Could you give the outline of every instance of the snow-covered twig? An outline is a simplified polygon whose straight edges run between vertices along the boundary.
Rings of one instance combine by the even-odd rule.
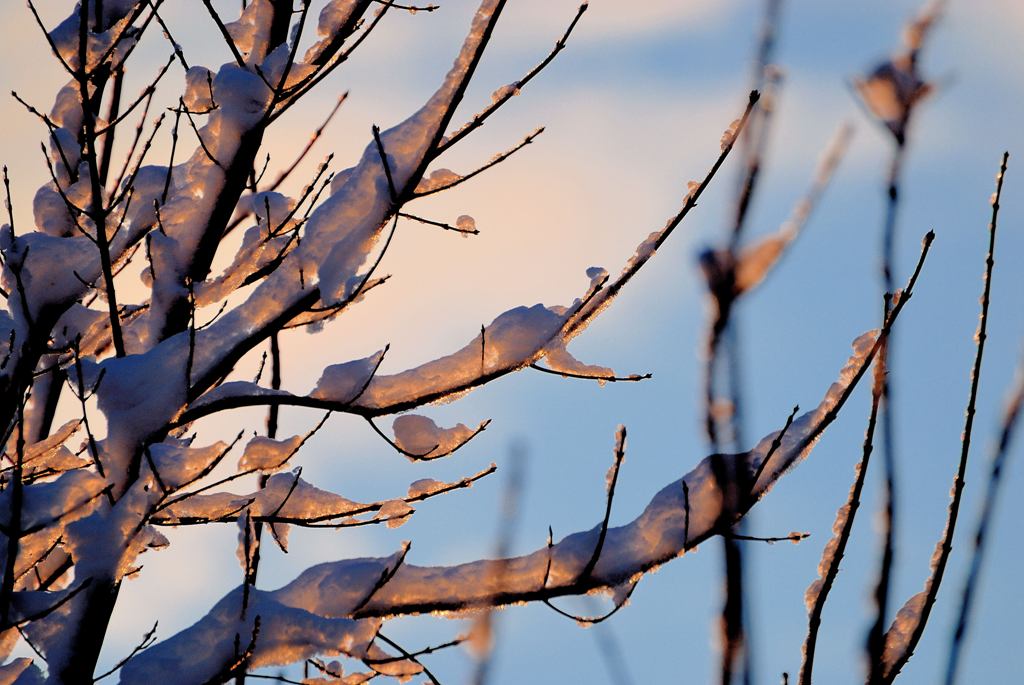
[[[880,370],[875,374],[872,390],[872,401],[863,446],[861,459],[855,469],[855,477],[845,504],[838,510],[833,527],[833,537],[825,544],[818,570],[819,576],[806,591],[805,602],[808,606],[808,629],[803,648],[803,658],[798,677],[799,685],[811,685],[817,637],[825,604],[839,572],[840,565],[851,535],[856,514],[860,504],[861,496],[873,447],[873,441],[881,395],[882,367],[875,367]]]

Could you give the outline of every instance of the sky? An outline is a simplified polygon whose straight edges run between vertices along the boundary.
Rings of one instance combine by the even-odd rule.
[[[585,269],[598,264],[615,274],[639,242],[676,211],[690,179],[701,178],[719,152],[719,136],[745,103],[762,3],[755,0],[617,2],[594,0],[566,49],[542,75],[438,166],[467,171],[543,124],[545,133],[513,158],[455,191],[418,203],[417,212],[443,221],[472,214],[482,234],[470,238],[404,223],[381,268],[395,277],[321,334],[293,333],[283,338],[285,387],[308,392],[325,364],[363,356],[391,343],[384,371],[400,370],[458,349],[500,312],[521,304],[567,304],[586,288]],[[708,314],[695,254],[707,244],[721,244],[731,213],[738,164],[727,165],[689,218],[612,307],[572,344],[576,357],[627,373],[653,372],[651,381],[599,386],[524,370],[451,403],[424,410],[441,425],[494,419],[484,434],[441,463],[409,464],[355,418],[333,417],[302,454],[303,478],[357,499],[393,496],[419,478],[457,479],[497,461],[500,471],[474,487],[428,503],[404,527],[293,534],[288,554],[267,550],[260,585],[277,587],[314,562],[389,553],[413,539],[412,564],[451,564],[493,554],[502,494],[517,448],[523,452],[524,483],[513,548],[520,553],[543,546],[549,524],[557,537],[596,525],[604,508],[604,480],[618,423],[629,427],[629,443],[611,523],[629,522],[656,491],[691,468],[708,453],[701,428],[701,349]],[[898,323],[893,361],[900,519],[893,593],[899,603],[921,589],[941,530],[960,447],[994,176],[1002,150],[1011,151],[998,236],[991,316],[965,502],[950,569],[925,637],[900,682],[933,683],[942,672],[999,412],[1024,342],[1021,271],[1024,171],[1017,170],[1015,152],[1024,150],[1024,63],[1019,54],[1024,8],[1014,0],[955,1],[927,44],[922,69],[941,86],[921,107],[911,133],[898,231],[897,274],[908,274],[927,229],[938,234],[916,294]],[[738,308],[746,397],[745,432],[752,441],[779,428],[794,403],[811,408],[834,380],[856,336],[878,324],[878,254],[890,140],[857,106],[848,84],[898,46],[902,26],[919,5],[907,0],[851,2],[783,1],[777,58],[784,75],[765,168],[749,222],[753,236],[777,229],[806,188],[822,150],[842,121],[857,127],[851,148],[813,219],[776,272]],[[606,624],[584,630],[541,605],[500,611],[492,683],[620,682],[602,657],[613,641],[631,682],[709,682],[717,669],[715,630],[722,589],[720,543],[713,541],[643,579],[628,606]],[[863,387],[803,464],[783,478],[751,514],[750,533],[811,532],[800,545],[746,543],[756,682],[770,683],[798,669],[807,619],[802,601],[859,457],[870,397]],[[327,152],[335,152],[335,171],[355,163],[375,122],[385,128],[404,119],[433,91],[456,53],[475,6],[470,0],[444,0],[436,13],[393,12],[359,52],[288,116],[267,139],[273,166],[291,159],[343,90],[351,95],[291,185],[295,193]],[[196,620],[240,578],[233,525],[171,532],[172,547],[146,556],[140,579],[126,583],[104,658],[110,664],[128,652],[156,619],[164,637]],[[1018,444],[1004,483],[960,682],[1014,682],[1024,677],[1021,635],[1023,553],[1014,503],[1024,485]],[[823,619],[815,671],[820,683],[858,682],[878,553],[877,518],[880,471],[874,467],[846,560]],[[545,55],[576,11],[572,0],[511,1],[456,119],[464,119]],[[24,5],[3,3],[0,83],[46,108],[61,77]],[[16,217],[29,222],[32,194],[46,177],[37,144],[45,134],[12,98],[0,99],[0,156],[11,168]],[[230,58],[197,3],[169,0],[164,15],[192,63],[215,67]],[[423,617],[394,621],[387,633],[409,648],[442,641],[467,628],[464,621]],[[429,657],[428,666],[446,683],[466,682],[473,657],[459,649]],[[140,48],[132,83],[141,89],[170,51],[155,31]],[[204,440],[262,426],[261,412],[241,411],[200,426]],[[282,433],[304,432],[320,417],[300,410],[284,412]],[[176,65],[162,84],[161,97],[173,98],[184,80]],[[43,18],[51,23],[68,10],[46,2]],[[569,609],[591,611],[586,602],[563,602]]]

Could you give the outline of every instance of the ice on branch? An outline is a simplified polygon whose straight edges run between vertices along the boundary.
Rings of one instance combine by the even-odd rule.
[[[244,508],[254,517],[272,517],[283,522],[312,520],[339,517],[358,510],[365,506],[333,493],[316,487],[293,473],[277,473],[268,479],[265,487],[253,493],[241,496],[227,492],[221,492],[193,496],[168,508],[165,514],[172,520],[196,521],[203,520],[227,520],[237,517]]]
[[[160,681],[170,672],[183,683],[201,683],[210,681],[228,670],[240,657],[235,647],[235,635],[240,636],[241,650],[251,643],[252,653],[248,661],[249,668],[286,665],[317,655],[345,655],[359,658],[364,656],[379,627],[380,621],[371,619],[357,621],[333,616],[315,607],[304,607],[301,602],[290,596],[287,587],[275,592],[253,589],[249,592],[246,619],[241,618],[242,592],[240,588],[227,595],[200,621],[168,640],[158,643],[129,661],[121,671],[121,685],[147,685]]]
[[[204,306],[219,302],[244,285],[258,272],[284,257],[298,243],[292,230],[296,226],[292,216],[295,201],[277,192],[261,192],[251,198],[252,210],[259,223],[247,229],[232,262],[221,275],[198,284],[194,292],[197,305]]]
[[[366,503],[356,502],[334,493],[319,488],[302,479],[298,468],[289,473],[278,473],[269,477],[265,486],[254,492],[242,495],[222,491],[209,494],[196,492],[180,495],[163,507],[154,522],[160,525],[178,525],[211,521],[230,521],[248,518],[272,522],[278,529],[275,535],[286,530],[286,524],[305,526],[341,527],[367,524],[375,521],[386,522],[391,528],[400,525],[415,511],[410,504],[459,489],[471,487],[474,482],[494,472],[497,467],[492,463],[488,468],[454,482],[431,481],[429,487],[420,481],[412,485],[408,496]]]
[[[56,326],[57,331],[53,338],[55,347],[68,349],[78,340],[80,355],[94,355],[101,351],[102,346],[109,338],[109,317],[107,313],[87,307],[79,303],[75,303],[64,312]]]
[[[213,75],[208,68],[200,66],[193,66],[186,73],[186,83],[183,98],[185,106],[194,112],[205,112],[212,109],[214,105],[212,86]]]
[[[291,54],[291,47],[286,43],[282,43],[269,54],[260,66],[260,71],[267,80],[276,88],[294,88],[303,83],[317,71],[315,65],[300,62],[296,60],[289,68],[289,58]],[[282,81],[287,70],[287,79]]]
[[[192,408],[199,408],[220,403],[228,404],[248,399],[255,399],[272,397],[291,398],[296,396],[286,391],[263,387],[254,382],[246,381],[230,381],[222,384],[208,392],[191,404]]]
[[[59,470],[65,470],[67,463],[78,463],[77,457],[72,454],[65,444],[78,430],[81,426],[81,420],[71,420],[53,430],[48,437],[42,440],[25,446],[23,456],[23,463],[28,467],[38,470],[52,469]],[[12,451],[9,445],[8,452]]]
[[[824,549],[818,567],[818,577],[808,587],[805,592],[804,599],[806,607],[810,612],[817,602],[823,588],[826,575],[835,563],[843,532],[849,520],[851,507],[849,501],[838,509],[832,528],[832,534]]]
[[[720,140],[720,148],[723,152],[732,145],[734,144],[736,134],[740,124],[740,119],[734,119],[723,133]]]
[[[358,659],[388,659],[388,654],[371,643],[380,627],[379,619],[352,620],[347,617],[380,591],[381,582],[401,567],[409,546],[407,542],[400,551],[384,559],[352,559],[343,568],[335,564],[321,564],[308,569],[290,583],[275,591],[251,590],[244,619],[240,619],[243,591],[239,588],[225,595],[205,617],[189,628],[147,650],[131,661],[122,672],[122,684],[147,683],[172,669],[186,682],[206,682],[238,657],[234,652],[234,635],[251,636],[256,629],[254,617],[259,616],[259,637],[252,641],[254,651],[249,665],[253,667],[288,664],[318,655],[333,656],[342,654]],[[400,676],[417,674],[421,668],[401,658],[386,664],[374,664],[374,669]],[[182,674],[182,668],[194,669]]]
[[[303,61],[307,63],[318,63],[325,51],[336,40],[336,36],[341,33],[343,27],[349,23],[360,4],[359,0],[329,0],[320,12],[317,29],[320,39],[306,51]]]
[[[225,27],[236,47],[245,59],[247,65],[259,64],[266,56],[264,52],[269,42],[268,38],[273,18],[274,9],[270,0],[251,0],[236,21],[226,24]]]
[[[442,168],[432,171],[429,176],[422,178],[416,188],[416,194],[422,194],[426,193],[449,186],[461,180],[463,176],[447,168]]]
[[[374,519],[386,522],[387,527],[392,528],[400,527],[416,510],[404,500],[398,499],[393,499],[383,503],[375,515]]]
[[[106,64],[118,65],[134,45],[137,28],[128,26],[131,19],[131,12],[137,3],[116,0],[110,3],[111,9],[103,8],[103,25],[107,29],[97,34],[91,28],[87,31],[86,68],[93,71],[104,59]],[[62,61],[73,69],[77,69],[80,64],[80,29],[78,12],[75,11],[48,34]],[[116,40],[117,47],[110,53]]]
[[[397,374],[374,376],[357,404],[376,413],[448,398],[477,384],[483,380],[519,369],[538,359],[549,344],[563,336],[566,325],[596,294],[606,279],[605,271],[590,269],[591,284],[586,295],[569,306],[546,306],[539,304],[514,308],[500,315],[478,335],[459,351]]]
[[[271,473],[284,467],[290,457],[296,452],[303,442],[304,436],[297,435],[281,440],[260,436],[255,437],[249,441],[238,463],[238,470],[243,471],[258,470],[265,473]]]
[[[97,498],[106,485],[103,479],[95,473],[82,470],[76,470],[64,474],[52,481],[36,483],[30,488],[25,489],[19,524],[22,531],[47,530],[48,534],[59,520],[66,524],[90,513],[97,502]],[[10,518],[12,509],[11,505],[12,489],[8,488],[0,492],[0,522],[6,530],[10,530],[12,522]],[[6,546],[1,546],[0,555],[6,551]]]
[[[222,441],[203,447],[191,447],[191,440],[180,440],[169,438],[148,448],[152,466],[156,476],[165,488],[175,489],[192,482],[206,473],[224,454],[229,447]]]
[[[601,379],[606,379],[615,375],[613,370],[607,367],[596,365],[587,364],[576,359],[559,340],[559,344],[553,344],[546,349],[544,359],[551,370],[571,375],[589,377]]]
[[[436,459],[450,454],[463,445],[484,429],[488,422],[482,422],[476,429],[472,429],[461,423],[451,428],[441,428],[431,419],[425,416],[413,414],[398,416],[394,421],[392,427],[397,448],[412,459]]]
[[[186,335],[179,335],[145,353],[131,355],[121,358],[108,358],[98,365],[83,363],[86,387],[96,387],[100,409],[108,421],[109,429],[103,444],[105,459],[114,473],[125,474],[127,465],[135,453],[136,446],[145,442],[145,437],[159,430],[184,404],[186,392],[186,373],[188,361],[188,341]]]
[[[885,636],[885,644],[882,656],[883,672],[887,675],[896,664],[902,659],[910,645],[912,635],[921,622],[922,614],[928,594],[927,590],[913,595],[899,610]]]
[[[374,377],[386,350],[382,350],[368,357],[326,367],[315,387],[310,394],[312,398],[347,404],[355,401],[361,396]]]
[[[76,275],[86,282],[94,282],[100,274],[95,258],[96,248],[85,236],[58,237],[41,232],[31,233],[15,237],[6,224],[0,229],[0,246],[6,263],[3,273],[3,286],[6,292],[18,293],[8,301],[17,322],[24,322],[26,318],[35,320],[42,311],[50,307],[67,306],[79,297],[84,287]],[[23,302],[29,307],[26,312]]]
[[[360,578],[378,575],[389,560],[347,560],[312,567],[289,586],[291,593],[302,587],[304,600],[333,616],[349,615],[358,606],[357,616],[379,616],[434,611],[447,611],[514,602],[525,597],[535,597],[543,586],[547,596],[574,593],[593,587],[616,587],[672,559],[719,531],[722,500],[709,456],[680,480],[674,481],[656,494],[642,514],[628,525],[608,529],[602,553],[583,587],[578,586],[580,573],[589,564],[601,527],[568,536],[550,548],[543,548],[527,556],[500,561],[480,561],[452,567],[420,567],[403,563],[388,581],[365,603]],[[854,341],[854,352],[818,406],[795,420],[781,436],[778,432],[765,436],[752,451],[724,457],[734,460],[738,471],[745,474],[752,487],[739,516],[770,490],[776,480],[808,454],[862,376],[876,348],[877,333],[871,331]],[[435,484],[420,484],[416,489],[437,489]]]
[[[439,492],[448,486],[448,484],[434,479],[427,478],[415,481],[410,484],[406,497],[410,499],[428,496]]]

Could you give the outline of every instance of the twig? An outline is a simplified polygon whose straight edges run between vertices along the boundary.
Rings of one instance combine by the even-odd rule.
[[[153,81],[148,85],[143,90],[125,111],[113,117],[101,128],[96,131],[96,137],[112,132],[115,127],[123,121],[143,102],[148,100],[156,92],[156,87],[160,81],[167,72],[174,59],[173,54],[159,71]]]
[[[202,0],[207,10],[221,34],[224,41],[229,48],[238,66],[244,70],[248,69],[245,61],[238,48],[219,15],[213,6],[211,0]]]
[[[372,132],[375,142],[385,174],[392,204],[397,204],[398,200],[398,194],[388,159],[380,134],[380,129],[375,123],[372,127]]]
[[[10,182],[8,172],[8,168],[6,164],[4,164],[2,169],[3,177],[3,182],[5,189],[5,206],[8,214],[10,229],[13,236],[15,233],[15,224],[11,197]]]
[[[221,169],[226,171],[222,163],[216,159],[206,144],[192,116],[192,112],[185,106],[183,98],[179,98],[179,108],[185,115],[188,120],[190,125],[193,130],[200,145],[208,159]],[[206,3],[210,0],[204,0]],[[170,167],[168,172],[170,174]]]
[[[620,469],[625,456],[625,443],[627,432],[625,426],[620,425],[616,433],[616,440],[614,452],[614,460],[607,477],[607,491],[605,512],[594,549],[586,564],[576,577],[576,583],[581,583],[589,579],[600,558],[608,530],[617,481]],[[542,598],[543,603],[553,610],[562,615],[584,623],[598,623],[605,620],[618,611],[631,594],[636,583],[633,583],[626,594],[624,599],[606,615],[592,618],[578,617],[562,610],[552,604],[548,598]],[[548,544],[549,554],[548,567],[545,573],[545,588],[551,563],[550,553],[552,546],[552,541],[549,528],[549,537]]]
[[[156,632],[159,621],[155,621],[153,626],[143,637],[139,644],[135,646],[130,653],[107,671],[93,678],[93,682],[97,682],[115,673],[137,654],[150,646],[156,642]]]
[[[449,224],[428,219],[415,215],[403,212],[398,212],[398,217],[409,219],[421,223],[441,228],[445,230],[461,233],[465,235],[477,235],[481,232],[475,226],[471,229],[463,228]]]
[[[952,550],[952,542],[961,503],[970,448],[983,355],[987,334],[988,315],[990,302],[995,243],[1000,200],[1009,154],[1004,152],[996,183],[996,190],[992,198],[992,212],[989,227],[989,241],[979,323],[976,338],[976,354],[971,373],[971,383],[962,441],[962,446],[958,469],[955,477],[945,530],[939,545],[937,557],[933,562],[932,572],[926,584],[925,594],[918,621],[909,637],[906,647],[884,674],[886,683],[891,683],[912,655],[923,634]]]
[[[515,95],[552,62],[559,53],[564,49],[569,38],[583,14],[588,8],[588,2],[583,2],[561,37],[546,57],[511,87],[497,93],[489,105],[472,117],[473,118],[446,138],[447,139],[436,147],[435,158],[454,145],[470,133],[481,126],[490,116],[506,102]]]
[[[768,544],[774,544],[780,542],[789,542],[798,543],[810,537],[810,533],[804,532],[794,532],[784,536],[757,536],[735,533],[730,533],[726,536],[734,540],[745,541],[762,542]]]
[[[567,378],[594,380],[601,382],[637,382],[650,379],[654,376],[649,372],[642,374],[631,374],[627,376],[601,375],[588,375],[562,370],[551,369],[541,366],[537,363],[529,364],[529,367],[538,371]]]
[[[152,102],[155,91],[147,96],[143,110],[133,135],[132,142],[125,156],[123,164],[117,178],[111,186],[111,193],[113,193],[121,184],[128,171],[131,161],[142,135]]]
[[[404,562],[407,555],[411,547],[411,542],[404,541],[398,553],[398,557],[394,565],[390,567],[385,566],[374,584],[364,597],[349,610],[349,615],[354,615],[361,609],[366,606],[379,591],[392,579]]]
[[[959,611],[950,646],[945,679],[946,685],[952,685],[956,681],[957,671],[967,632],[974,596],[977,590],[990,526],[1000,492],[1003,471],[1010,453],[1010,447],[1024,401],[1024,363],[1018,370],[1015,387],[1005,408],[998,442],[992,457],[985,495],[973,538],[973,549],[968,575],[964,583]]]
[[[882,511],[882,554],[878,576],[873,595],[876,615],[868,633],[865,648],[867,660],[869,685],[880,685],[883,675],[883,656],[885,645],[885,624],[888,612],[891,571],[895,562],[896,498],[896,479],[894,454],[891,443],[891,430],[885,430],[886,423],[891,420],[891,414],[880,408],[883,427],[883,474],[884,482]],[[876,362],[874,384],[878,389],[881,403],[885,401],[888,391],[888,338],[883,344]],[[885,293],[885,310],[887,317],[892,305],[892,295]]]
[[[414,192],[413,198],[424,197],[444,191],[459,185],[501,163],[520,150],[531,143],[546,130],[543,126],[533,131],[515,146],[494,156],[491,160],[476,169],[449,182],[440,184],[425,190]]]
[[[174,39],[169,28],[157,11],[156,7],[153,7],[153,14],[162,29],[164,35],[172,47],[174,54],[182,65],[183,69],[187,72],[190,68],[187,62],[180,45]],[[147,0],[147,2],[152,8],[152,0]]]
[[[27,4],[39,28],[50,47],[53,54],[68,73],[74,76],[75,71],[63,57],[57,47],[50,33],[43,22],[32,0],[27,0]]]
[[[882,390],[880,381],[883,376],[881,367],[877,367],[872,392],[872,402],[862,450],[862,457],[855,470],[855,478],[845,504],[838,512],[833,527],[834,537],[825,544],[821,564],[827,563],[827,567],[815,582],[820,584],[814,596],[814,601],[808,612],[808,632],[804,642],[803,659],[797,681],[801,685],[811,685],[811,681],[817,638],[824,606],[839,572],[841,562],[851,535],[873,448],[873,440],[877,419]]]
[[[430,681],[434,685],[440,685],[440,683],[433,673],[414,656],[395,642],[378,632],[376,637],[400,652],[403,657],[416,664],[422,668],[422,672]]]

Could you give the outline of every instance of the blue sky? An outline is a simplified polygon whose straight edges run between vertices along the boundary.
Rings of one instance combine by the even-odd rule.
[[[323,364],[365,355],[390,341],[389,370],[416,364],[457,349],[497,314],[517,304],[567,303],[585,287],[585,268],[602,264],[614,274],[641,240],[675,210],[690,179],[701,177],[718,152],[718,138],[744,104],[761,4],[753,0],[650,2],[639,8],[596,0],[558,61],[442,165],[466,171],[541,124],[549,127],[533,146],[475,181],[417,209],[440,220],[471,213],[483,233],[471,239],[404,225],[383,266],[393,282],[322,334],[286,337],[285,384],[305,392]],[[902,600],[921,589],[943,520],[960,445],[994,174],[1003,149],[1011,150],[998,242],[991,321],[966,499],[951,566],[928,632],[900,682],[931,683],[944,668],[952,618],[1001,404],[1024,340],[1021,270],[1024,173],[1013,154],[1024,149],[1024,64],[1018,51],[1024,11],[1014,0],[977,0],[954,3],[925,50],[924,71],[946,84],[922,106],[911,139],[899,225],[898,274],[911,269],[922,234],[933,227],[938,236],[917,293],[900,322],[894,359],[901,518],[894,595]],[[525,371],[427,413],[441,424],[495,419],[484,435],[441,464],[407,464],[357,420],[335,417],[304,452],[304,477],[353,497],[393,496],[419,477],[454,478],[507,459],[513,441],[527,446],[526,482],[514,549],[526,552],[543,544],[549,523],[558,536],[593,526],[600,519],[616,424],[625,423],[631,436],[612,523],[631,520],[653,493],[703,459],[699,354],[707,312],[693,255],[725,233],[737,167],[730,163],[685,224],[616,303],[572,346],[577,357],[625,372],[654,372],[652,381],[603,387]],[[736,312],[744,343],[748,435],[753,440],[780,427],[793,403],[813,407],[835,377],[854,337],[878,323],[877,261],[889,140],[857,109],[846,83],[892,50],[918,3],[901,0],[850,3],[784,2],[778,56],[785,78],[763,178],[749,224],[752,235],[776,229],[805,190],[821,150],[840,121],[853,121],[858,134],[817,214],[778,270]],[[716,665],[713,630],[721,592],[719,544],[712,542],[644,579],[628,607],[607,624],[584,631],[540,605],[502,611],[493,682],[612,682],[599,654],[598,631],[615,635],[633,682],[708,682]],[[807,460],[754,509],[751,530],[765,535],[812,532],[801,545],[747,545],[758,682],[776,682],[782,670],[797,671],[806,623],[803,596],[853,476],[868,410],[868,393],[859,391]],[[283,122],[268,144],[276,160],[287,160],[343,89],[352,96],[317,149],[347,166],[363,150],[371,125],[399,122],[433,91],[455,53],[475,3],[451,0],[436,13],[394,13],[360,53]],[[262,580],[271,588],[317,561],[392,552],[404,538],[415,541],[409,560],[418,564],[456,563],[492,553],[505,469],[481,484],[424,506],[402,529],[293,534],[290,554],[269,553]],[[117,660],[159,617],[162,635],[189,624],[239,579],[232,526],[174,534],[171,549],[150,556],[140,580],[127,583],[107,658]],[[1013,504],[1024,488],[1024,469],[1014,462],[1006,475],[961,682],[1011,682],[1024,677],[1020,644],[1024,558]],[[874,524],[880,480],[876,461],[847,560],[825,614],[816,667],[819,683],[857,683],[878,547]],[[510,5],[466,101],[464,116],[542,57],[575,10],[575,2],[524,0]],[[0,47],[0,80],[44,107],[61,81],[24,7],[5,4],[0,13],[11,40]],[[35,121],[5,99],[0,154],[14,170],[15,204],[27,214],[33,192],[44,180]],[[166,16],[193,63],[215,66],[228,59],[193,3],[170,0]],[[396,622],[390,633],[409,647],[443,640],[464,626],[425,616]],[[473,661],[457,649],[427,662],[445,683],[463,682]],[[260,414],[241,412],[202,429],[210,440],[262,422]],[[138,85],[168,51],[155,32],[140,50]],[[302,431],[318,418],[299,411],[285,413],[283,430]],[[164,85],[168,98],[183,80],[173,69]]]

